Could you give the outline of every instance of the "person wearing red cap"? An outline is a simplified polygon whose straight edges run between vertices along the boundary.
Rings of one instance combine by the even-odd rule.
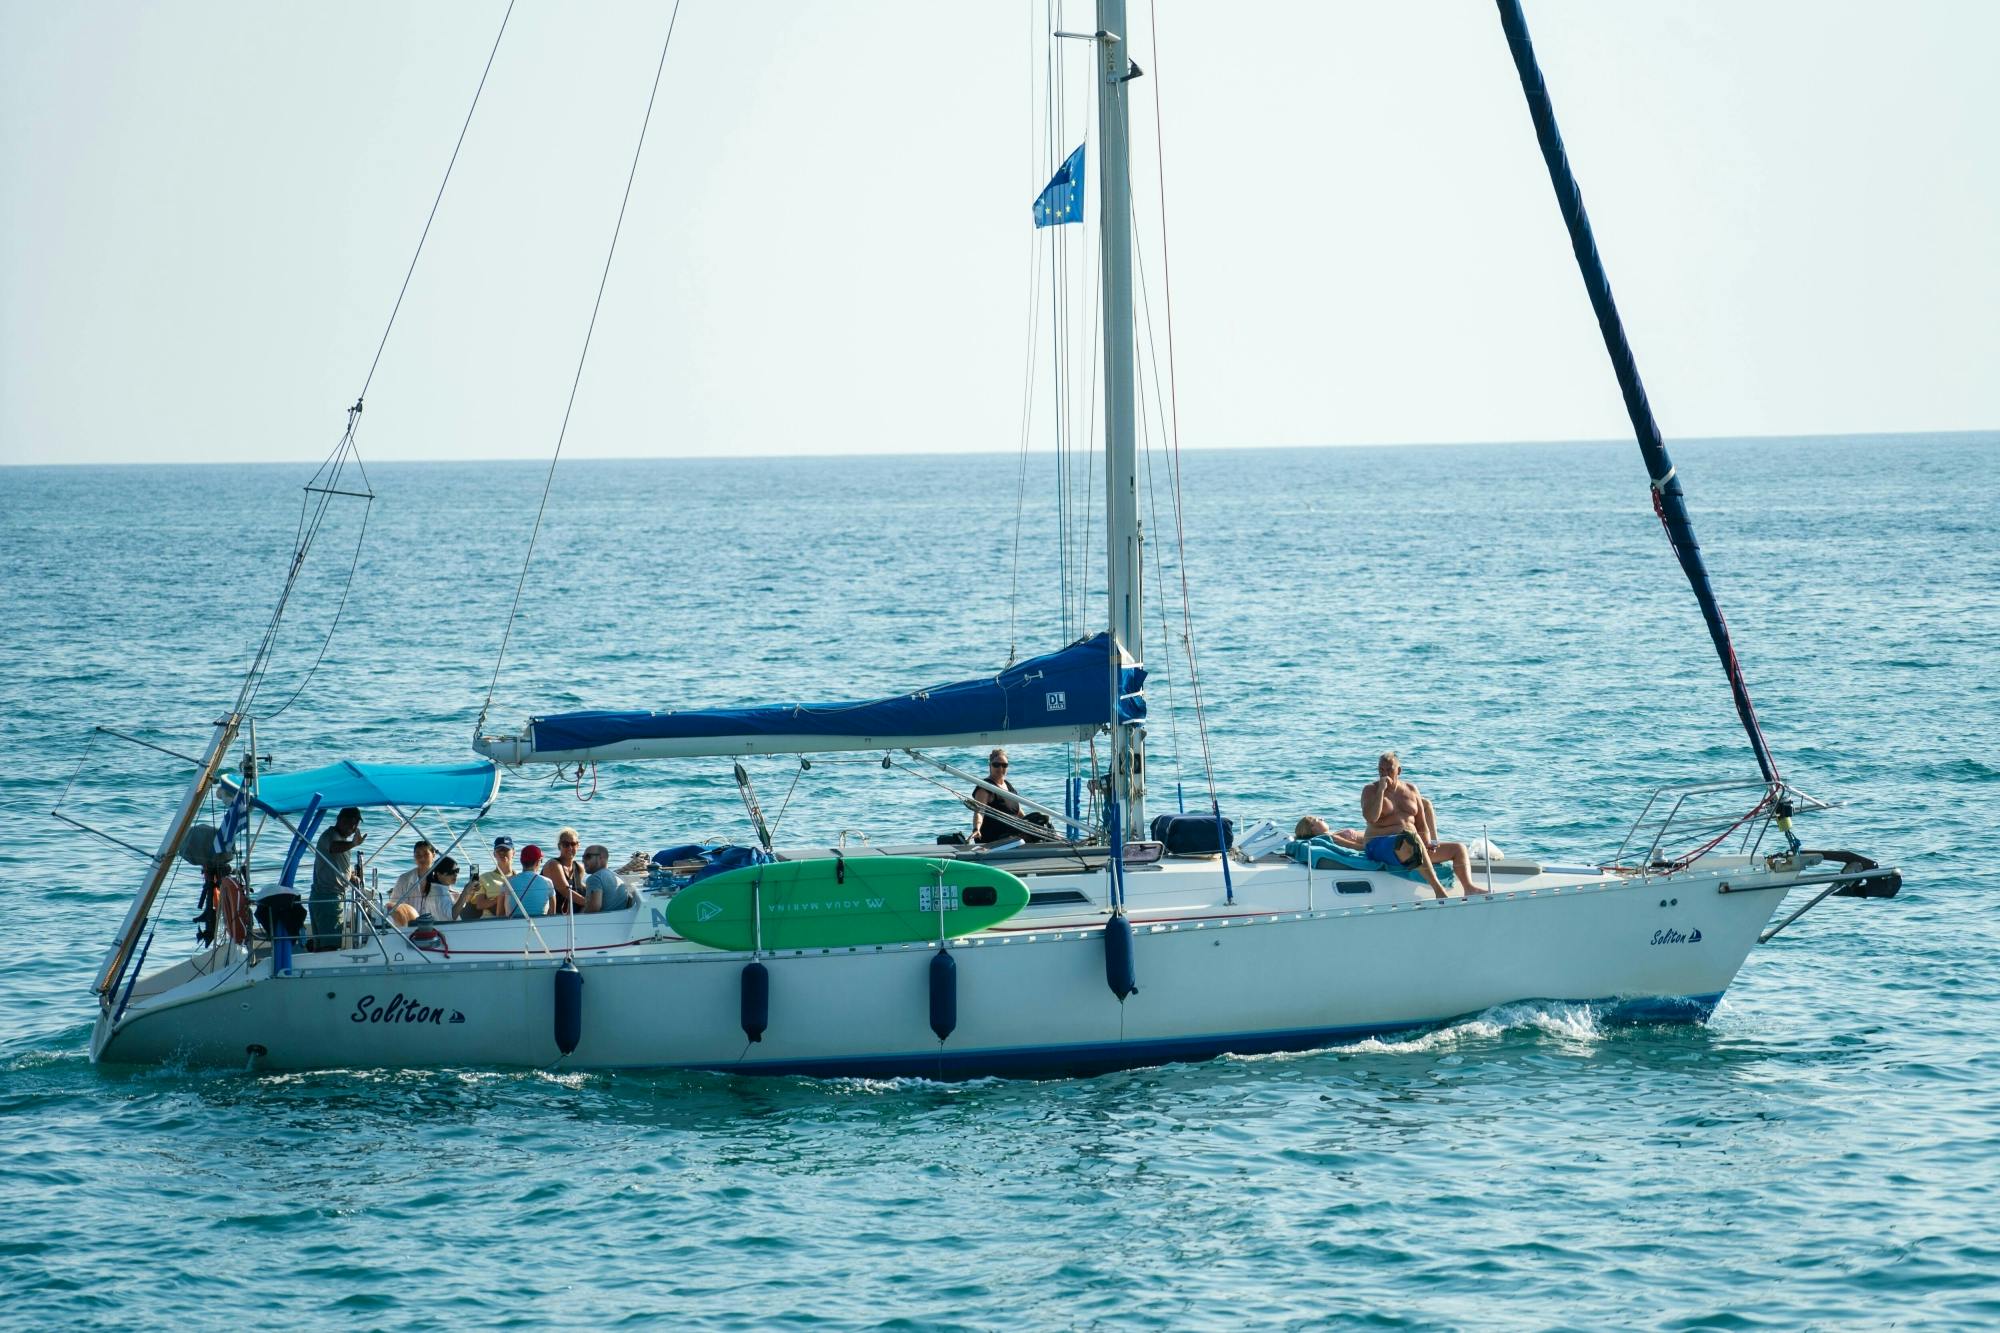
[[[522,870],[510,880],[506,915],[518,918],[546,914],[554,893],[553,883],[538,872],[544,856],[537,845],[529,844],[520,850],[519,858]]]

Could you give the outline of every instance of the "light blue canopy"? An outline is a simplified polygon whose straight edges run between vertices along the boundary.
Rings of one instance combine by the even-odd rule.
[[[255,805],[270,814],[294,814],[307,809],[316,793],[325,808],[394,806],[412,809],[423,807],[482,808],[493,800],[499,788],[499,767],[491,761],[422,765],[343,762],[300,772],[265,774],[258,779]],[[218,780],[232,794],[243,781],[237,773],[227,773]]]

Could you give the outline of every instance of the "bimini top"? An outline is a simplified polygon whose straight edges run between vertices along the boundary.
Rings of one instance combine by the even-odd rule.
[[[917,747],[1080,741],[1112,722],[1137,722],[1145,717],[1144,668],[1120,662],[1118,697],[1112,697],[1112,638],[1102,632],[1062,650],[1023,661],[996,674],[874,700],[667,711],[582,711],[532,718],[526,736],[484,736],[475,741],[477,751],[505,763],[603,761],[752,754],[828,752]]]
[[[487,759],[462,763],[421,765],[342,762],[311,770],[261,775],[257,784],[255,805],[269,814],[294,814],[307,808],[316,794],[326,808],[392,806],[414,809],[422,807],[482,808],[491,802],[499,790],[499,767]],[[218,780],[232,794],[242,785],[239,774],[227,773]]]

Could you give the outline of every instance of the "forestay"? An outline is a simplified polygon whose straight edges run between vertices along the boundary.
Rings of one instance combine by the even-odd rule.
[[[834,752],[884,748],[1082,741],[1111,723],[1143,720],[1145,668],[1118,660],[1116,698],[1112,691],[1114,646],[1109,635],[1101,632],[1060,651],[1031,658],[992,675],[872,700],[665,711],[582,711],[533,718],[524,737],[479,737],[474,745],[483,754],[505,763],[601,761],[753,754]]]

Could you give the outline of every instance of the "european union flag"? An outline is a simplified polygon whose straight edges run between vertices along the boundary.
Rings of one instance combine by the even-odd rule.
[[[1083,215],[1084,164],[1085,146],[1080,144],[1056,172],[1034,203],[1034,224],[1037,228],[1081,222]]]

